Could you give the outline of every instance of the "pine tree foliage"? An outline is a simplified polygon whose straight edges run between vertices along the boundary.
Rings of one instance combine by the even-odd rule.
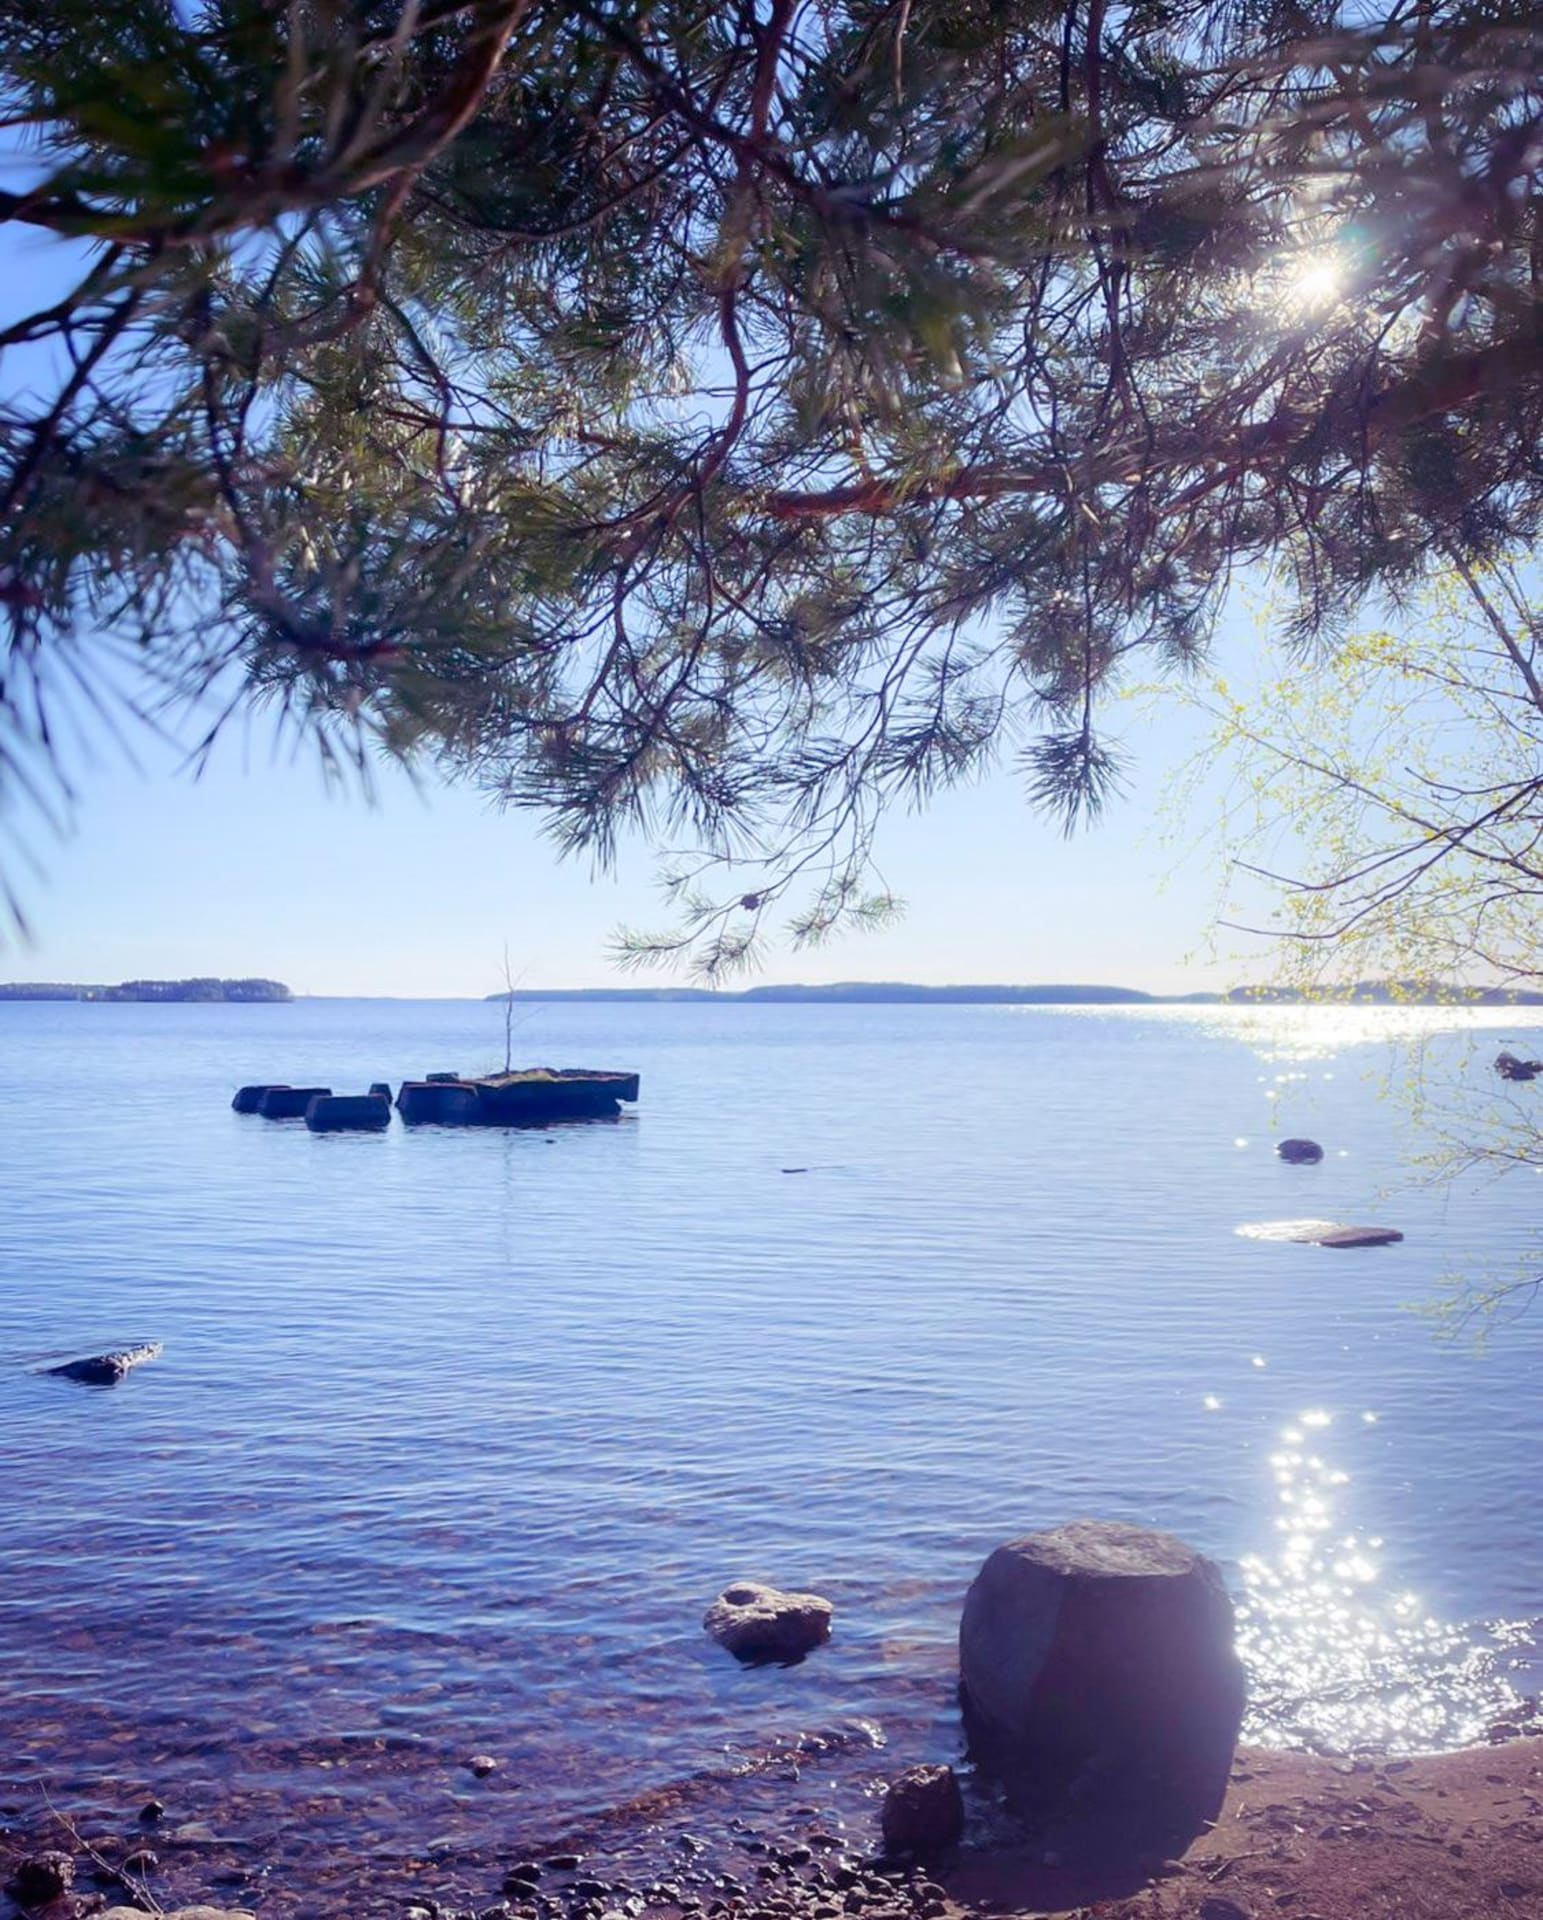
[[[1073,825],[1118,786],[1119,755],[1096,729],[1100,694],[1135,657],[1182,669],[1199,656],[1235,568],[1268,561],[1292,580],[1297,637],[1332,636],[1363,598],[1458,558],[1480,565],[1538,532],[1543,418],[1543,28],[1521,0],[1227,0],[465,0],[0,0],[0,89],[9,133],[0,220],[51,246],[63,290],[8,303],[0,337],[0,782],[50,806],[59,708],[195,708],[206,730],[255,705],[273,708],[343,766],[385,751],[467,775],[505,803],[543,809],[561,846],[606,859],[629,833],[674,846],[683,941],[708,972],[743,962],[777,914],[804,940],[884,908],[864,880],[875,820],[1012,753],[1031,797]]]

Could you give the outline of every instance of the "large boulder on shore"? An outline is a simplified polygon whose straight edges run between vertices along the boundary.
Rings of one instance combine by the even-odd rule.
[[[785,1592],[758,1582],[742,1581],[728,1587],[708,1609],[703,1622],[706,1631],[737,1658],[750,1663],[794,1662],[829,1638],[833,1613],[832,1603],[814,1594]]]
[[[918,1765],[904,1771],[889,1784],[881,1809],[881,1832],[886,1853],[932,1855],[956,1846],[962,1836],[964,1821],[963,1801],[957,1778],[949,1765]]]
[[[1207,1803],[1220,1801],[1241,1722],[1245,1678],[1233,1644],[1233,1610],[1215,1564],[1169,1534],[1118,1523],[1080,1520],[1004,1544],[989,1556],[967,1594],[960,1632],[961,1699],[973,1756],[1022,1798],[1063,1791],[1079,1776],[1141,1774]]]

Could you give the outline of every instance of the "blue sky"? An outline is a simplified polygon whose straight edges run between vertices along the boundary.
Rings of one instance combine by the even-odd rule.
[[[418,791],[399,771],[384,771],[377,803],[327,792],[314,762],[272,755],[260,731],[243,741],[233,729],[200,779],[180,770],[171,752],[139,742],[140,768],[98,736],[76,767],[77,821],[64,843],[37,842],[45,873],[23,889],[36,940],[0,953],[0,977],[84,980],[205,973],[273,975],[310,994],[478,995],[499,987],[506,940],[514,974],[528,987],[623,984],[607,950],[618,924],[665,924],[646,848],[630,849],[614,877],[557,858],[534,816],[496,812],[475,792],[431,782]],[[1197,749],[1202,729],[1193,718],[1170,708],[1145,725],[1133,709],[1114,718],[1134,754],[1132,788],[1101,825],[1069,841],[1027,809],[1018,781],[1005,773],[939,799],[924,816],[892,816],[878,846],[884,879],[907,903],[903,919],[878,933],[854,934],[811,953],[771,952],[760,980],[902,978],[926,982],[1091,980],[1177,991],[1232,983],[1247,971],[1236,956],[1250,944],[1228,934],[1217,957],[1204,952],[1215,903],[1219,852],[1209,801],[1194,810],[1182,849],[1164,842],[1153,820],[1176,769]]]

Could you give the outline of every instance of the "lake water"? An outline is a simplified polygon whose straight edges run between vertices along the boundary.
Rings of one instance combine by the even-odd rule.
[[[318,1137],[229,1112],[236,1084],[271,1078],[351,1089],[435,1070],[484,1071],[502,1056],[502,1012],[473,1003],[310,1002],[283,1007],[0,1006],[0,1635],[0,1788],[13,1812],[34,1797],[120,1810],[148,1791],[369,1846],[469,1846],[491,1815],[548,1839],[676,1784],[768,1769],[860,1825],[878,1772],[957,1752],[952,1653],[963,1589],[999,1540],[1083,1514],[1169,1527],[1220,1559],[1242,1608],[1257,1738],[1400,1751],[1472,1740],[1536,1683],[1543,1612],[1543,1510],[1538,1501],[1543,1304],[1476,1352],[1410,1311],[1455,1272],[1513,1278],[1537,1252],[1534,1175],[1440,1190],[1420,1183],[1430,1129],[1383,1082],[1457,1083],[1487,1106],[1543,1098],[1488,1071],[1499,1044],[1543,1050],[1513,1016],[1420,1010],[531,1004],[518,1008],[517,1060],[640,1069],[643,1099],[620,1123],[557,1130]],[[720,1588],[742,1575],[825,1592],[838,1608],[834,1641],[797,1669],[742,1670],[704,1639],[700,1614]],[[1391,1222],[1408,1238],[1381,1252],[1335,1252],[1239,1237],[1240,1224],[1305,1216]],[[36,1374],[48,1359],[154,1337],[166,1353],[110,1392]],[[1284,1132],[1324,1141],[1320,1167],[1286,1167],[1272,1151]],[[481,1751],[501,1765],[479,1784],[457,1763]]]

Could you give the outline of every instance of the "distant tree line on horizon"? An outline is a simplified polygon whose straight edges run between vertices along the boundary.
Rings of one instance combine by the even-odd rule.
[[[113,985],[53,983],[0,983],[0,1000],[88,1001],[92,1002],[263,1003],[288,1002],[293,996],[287,984],[264,978],[225,979],[196,977],[178,980],[132,980]]]

